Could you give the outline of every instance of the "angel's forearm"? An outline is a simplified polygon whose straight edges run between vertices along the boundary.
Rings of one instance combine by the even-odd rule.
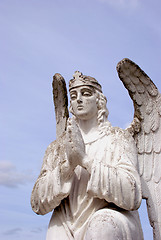
[[[111,191],[110,200],[120,207],[127,210],[134,210],[138,209],[141,203],[141,198],[142,200],[141,193],[141,185],[139,180],[138,178],[140,177],[136,177],[135,174],[130,173],[119,169],[116,173],[115,176],[111,176],[112,180],[111,182],[110,180],[110,187]],[[117,188],[117,193],[116,191]]]
[[[34,212],[38,214],[43,215],[51,211],[57,206],[59,205],[59,197],[57,193],[56,195],[56,187],[55,185],[55,189],[52,186],[53,181],[53,177],[52,173],[48,173],[48,174],[42,177],[39,177],[34,186],[31,197],[31,205]]]
[[[134,170],[134,173],[127,170],[127,169],[120,167],[116,167],[100,163],[100,165],[96,166],[97,167],[91,169],[91,175],[90,180],[88,184],[88,191],[92,196],[97,197],[101,199],[105,199],[108,202],[113,202],[113,203],[121,208],[128,210],[133,210],[137,209],[140,205],[141,201],[141,188],[138,174]],[[98,176],[102,176],[99,179]]]
[[[35,213],[43,215],[51,211],[58,206],[63,199],[69,195],[72,180],[71,177],[65,180],[63,180],[63,175],[61,172],[60,166],[58,166],[52,170],[47,169],[42,171],[34,186],[31,197],[31,202],[32,208]]]

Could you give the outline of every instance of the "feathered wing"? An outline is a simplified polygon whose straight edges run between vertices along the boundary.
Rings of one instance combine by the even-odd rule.
[[[61,74],[57,73],[53,76],[53,81],[52,85],[53,87],[53,96],[55,108],[56,126],[56,132],[57,138],[62,135],[65,130],[66,130],[67,124],[67,120],[69,116],[68,107],[68,99],[66,85],[65,81]]]
[[[149,219],[150,223],[153,228],[153,239],[157,240],[161,240],[161,95],[157,88],[151,80],[140,67],[130,60],[128,59],[124,59],[118,63],[117,68],[118,73],[119,77],[123,83],[133,101],[135,111],[134,116],[134,120],[139,119],[140,125],[139,131],[137,125],[138,121],[134,121],[131,125],[136,143],[138,151],[138,156],[139,168],[142,184],[143,198],[146,199]]]

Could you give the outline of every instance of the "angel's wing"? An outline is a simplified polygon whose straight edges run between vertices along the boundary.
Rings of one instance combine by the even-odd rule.
[[[67,120],[69,116],[68,107],[68,99],[66,85],[64,78],[58,73],[56,73],[53,77],[53,84],[52,82],[53,90],[53,96],[55,108],[56,124],[56,134],[57,138],[62,135],[65,130],[66,130],[67,124]]]
[[[138,156],[139,168],[142,184],[143,198],[145,198],[147,203],[148,214],[151,226],[153,227],[153,239],[157,240],[161,240],[161,95],[157,88],[151,80],[140,67],[130,60],[128,59],[124,59],[118,63],[117,68],[118,74],[121,80],[128,91],[131,98],[132,98],[135,110],[134,117],[140,120],[140,130],[135,132],[135,123],[132,124],[134,136],[137,146],[138,152]]]

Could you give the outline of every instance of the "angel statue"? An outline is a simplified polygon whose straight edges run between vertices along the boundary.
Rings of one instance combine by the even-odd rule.
[[[135,111],[134,116],[134,120],[128,128],[124,130],[117,127],[113,127],[108,120],[108,111],[106,107],[106,98],[102,92],[102,88],[98,81],[92,77],[84,75],[78,71],[74,73],[73,78],[69,82],[70,104],[69,109],[73,116],[69,119],[68,108],[68,102],[66,86],[64,79],[60,74],[55,74],[53,81],[53,88],[56,120],[57,124],[57,139],[48,146],[45,154],[41,171],[32,191],[31,202],[32,209],[35,213],[43,215],[53,210],[53,213],[48,228],[46,240],[142,240],[143,236],[142,229],[137,209],[139,208],[142,198],[146,199],[148,212],[150,223],[153,228],[153,234],[154,240],[161,240],[161,96],[158,90],[154,84],[150,79],[135,63],[128,59],[124,59],[117,64],[117,69],[119,77],[128,91],[133,101]]]

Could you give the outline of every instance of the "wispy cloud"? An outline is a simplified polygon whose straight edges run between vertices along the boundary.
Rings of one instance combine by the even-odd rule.
[[[0,161],[0,185],[7,187],[12,187],[10,188],[17,187],[19,186],[17,185],[27,184],[25,183],[29,182],[33,180],[33,177],[31,173],[25,172],[18,172],[16,168],[11,162],[7,161]]]
[[[47,229],[47,226],[46,225],[44,226],[36,227],[31,230],[31,234],[32,233],[38,234],[45,231],[46,233]]]
[[[38,227],[31,230],[32,233],[37,233],[35,234],[42,232],[44,230],[42,228]]]
[[[18,240],[16,239],[21,239],[25,240],[30,239],[38,240],[43,239],[45,239],[47,228],[47,226],[39,226],[31,228],[27,226],[25,228],[23,227],[13,227],[6,229],[0,233],[0,238],[2,239],[6,239],[6,240],[11,239]]]
[[[5,235],[13,235],[17,234],[23,230],[20,228],[13,228],[8,230],[7,230],[4,232],[2,233]]]

